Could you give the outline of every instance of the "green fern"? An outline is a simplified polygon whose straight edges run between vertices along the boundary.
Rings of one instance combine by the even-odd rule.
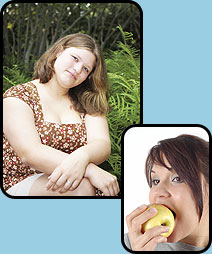
[[[108,115],[108,121],[110,133],[112,149],[111,155],[108,160],[109,163],[112,169],[109,171],[117,176],[120,183],[121,179],[121,139],[123,131],[129,126],[133,124],[140,124],[140,59],[138,50],[134,49],[133,47],[128,45],[128,41],[133,40],[133,35],[127,32],[123,32],[122,28],[118,27],[122,34],[124,39],[124,43],[119,42],[119,50],[115,51],[110,51],[106,59],[109,80],[111,85],[111,95],[109,99],[109,103],[112,109]]]
[[[25,74],[22,73],[21,68],[17,65],[15,64],[10,68],[6,66],[3,66],[3,93],[11,87],[20,84],[26,83],[28,79],[29,81],[30,79],[31,78],[27,78]]]

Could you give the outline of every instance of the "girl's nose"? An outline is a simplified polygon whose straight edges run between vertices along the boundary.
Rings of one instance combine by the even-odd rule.
[[[154,197],[158,202],[161,199],[170,197],[171,195],[169,188],[166,184],[164,184],[160,183],[154,190]]]
[[[77,62],[79,63],[77,63],[74,65],[74,69],[77,74],[80,74],[82,70],[83,67],[81,63]]]

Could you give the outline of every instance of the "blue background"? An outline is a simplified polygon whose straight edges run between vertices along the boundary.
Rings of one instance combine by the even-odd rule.
[[[144,45],[143,62],[143,91],[144,95],[143,102],[144,123],[196,123],[204,125],[212,132],[212,119],[211,115],[212,103],[212,12],[212,0],[137,0],[143,10]],[[121,200],[99,200],[87,199],[78,200],[63,199],[58,200],[44,199],[25,199],[17,200],[9,199],[0,192],[0,251],[7,254],[16,253],[52,253],[73,253],[82,254],[86,253],[99,254],[113,254],[126,253],[121,243]],[[1,1],[0,8],[7,1]],[[210,248],[206,253],[212,252]]]

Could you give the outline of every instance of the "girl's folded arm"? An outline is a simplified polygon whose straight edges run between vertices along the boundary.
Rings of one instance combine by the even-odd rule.
[[[86,115],[85,120],[86,127],[87,133],[87,146],[82,147],[84,148],[87,153],[89,158],[89,162],[93,163],[97,165],[100,164],[104,161],[110,156],[111,150],[111,144],[107,120],[105,116],[96,116]]]
[[[35,125],[33,112],[29,106],[24,102],[17,98],[12,97],[8,97],[3,100],[3,131],[6,137],[13,148],[17,154],[21,159],[24,163],[35,169],[48,174],[51,174],[56,167],[66,158],[67,158],[68,154],[48,146],[42,144],[38,133]]]

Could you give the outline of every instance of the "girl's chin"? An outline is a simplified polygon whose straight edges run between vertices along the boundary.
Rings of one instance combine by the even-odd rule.
[[[177,234],[176,230],[174,230],[171,235],[167,238],[167,242],[174,243],[174,242],[178,242],[180,239],[179,235],[178,237]]]
[[[66,88],[70,89],[71,88],[75,87],[79,85],[79,82],[73,81],[74,80],[65,79],[67,80],[64,79],[62,83],[63,87]]]
[[[61,87],[63,87],[65,89],[69,89],[74,87],[78,85],[74,84],[74,82],[69,82],[71,81],[63,80],[65,81],[61,82]]]

